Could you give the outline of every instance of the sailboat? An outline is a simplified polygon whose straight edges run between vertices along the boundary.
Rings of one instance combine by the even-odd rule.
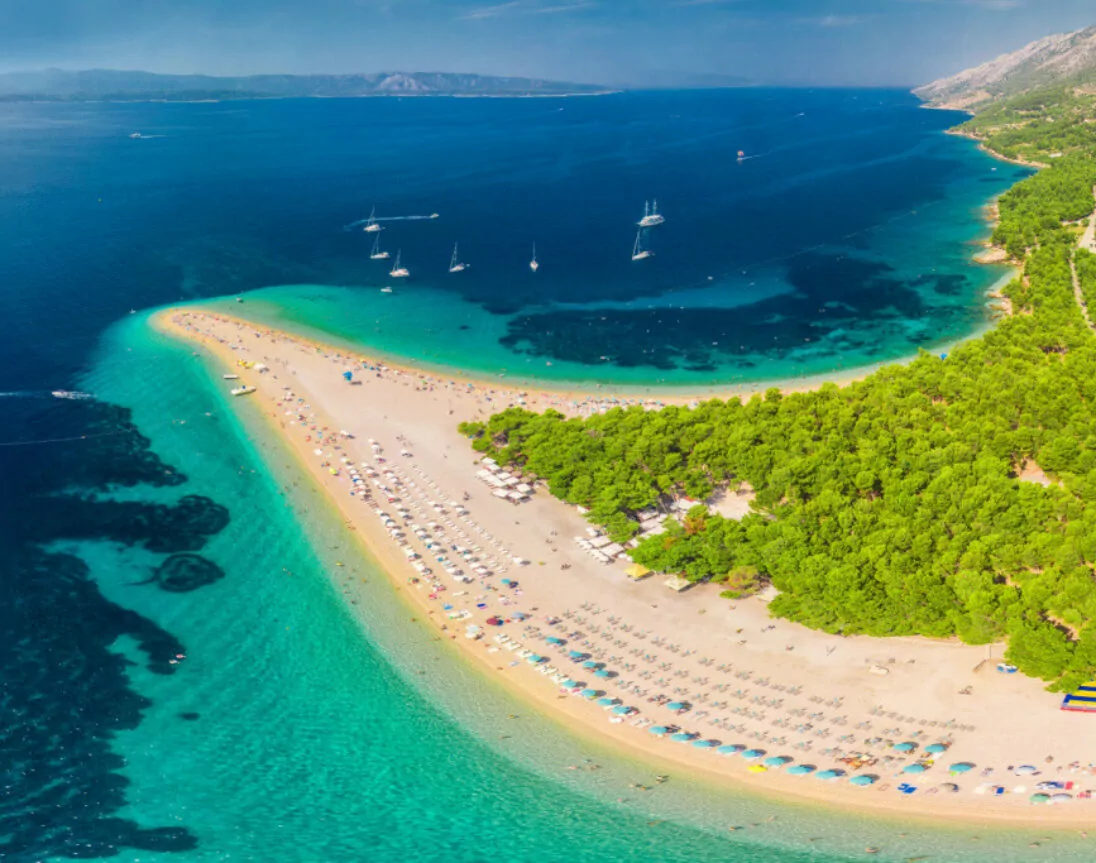
[[[536,258],[536,247],[534,242],[533,246],[533,250],[532,259],[529,265],[532,272],[537,272],[539,265]]]
[[[458,249],[457,244],[455,242],[449,267],[449,273],[456,273],[461,272],[468,268],[467,264],[459,262],[458,255]]]
[[[649,206],[649,202],[645,202],[645,215],[637,224],[642,228],[648,228],[663,224],[666,219],[657,212],[657,200],[654,200],[653,206]]]
[[[632,254],[631,259],[633,261],[643,260],[653,256],[654,253],[648,249],[643,249],[642,244],[643,228],[640,228],[637,232]]]
[[[389,258],[390,256],[389,252],[381,250],[379,244],[379,232],[375,239],[370,256],[371,260],[384,260]]]
[[[377,221],[375,215],[375,207],[372,207],[371,214],[364,228],[364,232],[374,233],[379,232],[384,229]]]
[[[409,270],[401,266],[400,259],[401,261],[401,251],[398,251],[395,263],[392,270],[390,272],[390,277],[395,278],[405,278],[410,275]]]

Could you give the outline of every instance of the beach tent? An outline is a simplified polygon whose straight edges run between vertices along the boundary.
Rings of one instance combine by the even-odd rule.
[[[1065,695],[1060,710],[1075,712],[1081,712],[1096,713],[1096,681],[1081,686],[1073,692]]]
[[[640,564],[634,563],[625,569],[625,573],[634,580],[640,580],[651,574],[651,570]]]

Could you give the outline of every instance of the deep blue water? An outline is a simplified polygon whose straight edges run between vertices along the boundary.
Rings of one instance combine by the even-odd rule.
[[[401,676],[384,650],[414,633],[361,633],[324,578],[323,548],[286,513],[267,511],[261,453],[248,431],[225,419],[186,350],[151,341],[132,309],[287,284],[345,287],[277,292],[306,324],[363,338],[374,328],[383,347],[433,361],[489,369],[521,363],[542,373],[629,381],[731,379],[839,368],[967,335],[986,321],[981,294],[999,274],[967,264],[985,201],[1024,174],[939,134],[957,115],[919,110],[906,94],[876,91],[646,93],[568,100],[331,100],[183,105],[0,105],[0,410],[0,565],[5,803],[0,813],[0,854],[12,861],[120,855],[127,859],[409,859],[422,835],[431,837],[419,859],[475,860],[485,842],[544,842],[539,859],[624,859],[643,820],[612,809],[593,788],[569,788],[477,740],[473,707],[459,723],[441,719],[443,696]],[[367,257],[368,238],[344,228],[375,205],[380,215],[441,213],[436,221],[386,222],[385,245],[401,250],[415,278],[398,289],[400,333],[391,334],[377,288],[388,279]],[[798,859],[773,839],[745,845],[681,822],[658,859]],[[628,256],[645,197],[657,197],[668,221],[649,236],[657,256],[635,267]],[[441,773],[450,784],[425,791],[404,775],[432,770],[416,742],[429,737],[442,752],[466,752]],[[392,745],[356,753],[352,767],[309,785],[361,737],[361,722],[391,735]],[[277,641],[290,620],[317,633],[307,645]],[[456,278],[444,272],[455,239],[473,269]],[[286,560],[311,579],[304,588],[278,588]],[[235,660],[234,646],[245,642],[270,678]],[[84,387],[100,398],[57,400],[48,391]],[[327,694],[341,709],[301,721]],[[236,758],[255,780],[236,794]],[[534,239],[543,268],[533,277],[526,266]],[[574,844],[552,845],[571,825],[582,828]],[[364,700],[401,708],[355,713]],[[523,788],[515,801],[487,784]],[[433,800],[428,826],[413,827]],[[355,792],[369,783],[370,807]]]

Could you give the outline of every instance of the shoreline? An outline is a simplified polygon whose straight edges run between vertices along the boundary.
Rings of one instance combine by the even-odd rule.
[[[248,382],[258,385],[258,391],[247,398],[258,400],[262,405],[260,412],[268,426],[300,463],[302,470],[324,489],[346,524],[358,537],[369,554],[388,575],[396,592],[409,605],[422,611],[441,635],[448,635],[460,655],[487,671],[493,683],[499,683],[512,693],[516,690],[522,700],[530,701],[573,734],[594,736],[598,743],[620,751],[630,758],[688,769],[692,775],[765,797],[896,817],[906,821],[928,818],[964,824],[1000,824],[1007,821],[1028,826],[1063,828],[1085,826],[1084,809],[1077,806],[1019,810],[1015,805],[991,808],[954,805],[960,802],[956,796],[939,799],[952,805],[932,805],[936,800],[923,795],[915,799],[873,794],[871,789],[861,790],[846,785],[812,782],[810,778],[798,779],[770,770],[762,782],[753,780],[740,759],[713,760],[713,755],[690,747],[673,747],[652,738],[640,729],[621,724],[612,729],[604,723],[604,715],[586,702],[576,698],[560,698],[558,690],[525,664],[505,665],[507,655],[496,650],[490,640],[476,641],[460,638],[422,590],[409,583],[403,583],[398,573],[410,572],[407,562],[375,519],[365,517],[372,512],[346,494],[346,478],[325,471],[310,454],[311,441],[292,434],[284,419],[278,420],[278,407],[284,407],[272,375],[247,374]],[[241,354],[213,337],[186,330],[184,321],[205,321],[207,317],[195,308],[183,308],[158,311],[150,320],[152,326],[179,340],[204,347],[220,365],[236,372],[235,361]],[[293,352],[305,354],[317,366],[345,363],[341,351],[310,340],[281,334],[288,356]],[[268,342],[277,338],[269,328],[237,320],[227,320],[218,313],[220,333],[227,333],[249,327],[264,333],[263,349],[269,349]],[[419,369],[403,372],[413,379],[398,382],[405,388],[414,383],[414,393],[435,392],[426,385],[427,378]],[[314,408],[322,402],[301,381],[303,366],[299,377],[294,369],[294,388],[309,396],[309,405]],[[469,416],[456,414],[451,407],[448,415],[450,427]],[[552,396],[544,392],[530,395],[530,400],[551,400]],[[536,571],[521,577],[524,583],[537,580]],[[438,432],[461,440],[452,427]],[[546,507],[565,508],[561,502],[543,501]],[[878,644],[872,647],[897,651],[899,646]],[[290,369],[286,360],[281,360],[285,364],[276,370],[283,374]],[[315,419],[316,426],[328,416],[323,413]],[[340,428],[339,423],[323,423],[330,428]],[[481,382],[483,386],[498,387],[494,382]],[[409,391],[400,398],[412,399]],[[644,704],[641,710],[646,714],[650,709]],[[440,385],[435,379],[429,387]],[[525,504],[519,512],[527,512]],[[728,771],[717,766],[732,767]],[[822,761],[817,755],[811,760]],[[392,402],[377,402],[388,406]],[[516,631],[508,626],[506,632]]]

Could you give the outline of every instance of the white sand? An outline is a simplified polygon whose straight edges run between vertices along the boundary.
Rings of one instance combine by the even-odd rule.
[[[498,499],[476,478],[477,456],[455,429],[461,419],[486,416],[521,400],[533,411],[551,406],[569,412],[596,410],[596,397],[531,392],[525,397],[497,386],[390,368],[382,373],[360,371],[360,356],[213,314],[175,310],[157,316],[158,327],[200,343],[230,367],[239,360],[268,364],[268,373],[231,369],[259,391],[243,398],[261,407],[392,577],[395,586],[423,608],[459,648],[574,731],[595,734],[663,765],[686,766],[696,774],[752,784],[758,792],[807,798],[841,806],[927,816],[1076,827],[1093,821],[1096,810],[1077,793],[1096,784],[1092,762],[1096,736],[1096,716],[1063,713],[1038,681],[994,671],[1002,647],[970,647],[951,641],[831,636],[770,618],[759,599],[728,603],[709,585],[676,594],[654,578],[635,584],[622,573],[627,562],[599,565],[573,542],[589,525],[540,486],[532,500],[518,506]],[[878,761],[859,770],[879,778],[867,789],[774,771],[750,773],[746,761],[651,736],[643,724],[675,724],[706,739],[745,744],[802,763],[854,772],[841,758],[859,752]],[[484,564],[492,573],[466,585],[453,580],[409,528],[401,548],[373,511],[379,507],[401,524],[400,505],[417,525],[438,524],[430,539],[456,562],[451,545],[480,546],[478,563],[460,562],[465,572]],[[564,693],[552,679],[494,640],[500,632],[549,659],[547,664],[640,710],[620,723],[594,703]],[[389,504],[363,468],[360,475],[376,503],[355,498],[344,458],[372,465],[398,502]],[[1040,781],[1072,782],[1070,803],[1033,807],[1027,799]],[[947,742],[951,748],[920,777],[900,773],[928,743]],[[570,648],[589,653],[619,675],[602,681],[565,658]],[[422,555],[434,575],[421,579],[404,555],[404,547]],[[693,705],[681,716],[650,700],[658,694]],[[968,761],[978,766],[965,776],[949,776],[948,765]],[[910,757],[890,745],[906,740],[919,745]],[[484,627],[481,641],[464,637],[468,623]],[[1039,776],[1016,775],[1007,768],[1032,764]],[[463,521],[450,503],[470,494]],[[352,366],[361,385],[349,386],[340,374]],[[903,780],[919,789],[909,797],[896,791]],[[567,647],[553,648],[543,640],[548,636],[564,638]],[[508,619],[500,628],[485,625],[491,614]],[[990,784],[1003,785],[1007,794],[986,793]],[[958,794],[940,788],[947,782],[959,783]],[[383,447],[380,464],[368,439]],[[517,590],[502,585],[502,577],[520,582]]]

